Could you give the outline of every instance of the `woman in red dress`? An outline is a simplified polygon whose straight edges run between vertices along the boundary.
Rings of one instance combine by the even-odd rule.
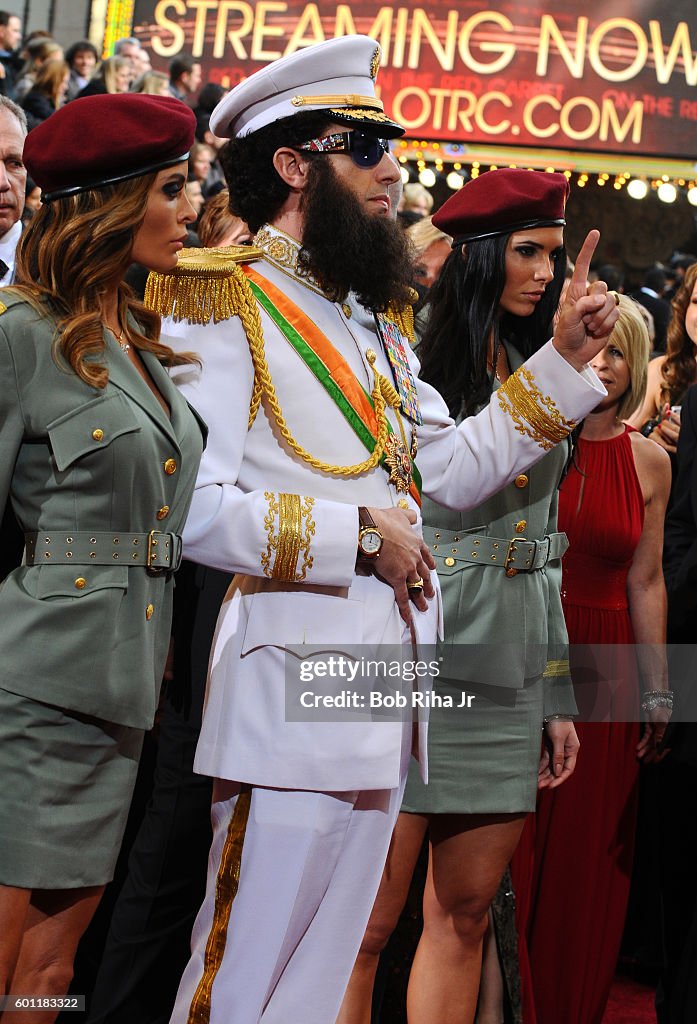
[[[665,453],[623,422],[640,402],[645,391],[649,341],[645,325],[632,300],[620,296],[620,318],[605,348],[591,363],[609,394],[584,422],[572,465],[560,491],[559,524],[571,542],[563,563],[562,598],[572,654],[572,673],[580,716],[577,727],[582,746],[576,772],[563,788],[540,791],[537,810],[514,862],[514,880],[522,901],[537,1024],[601,1024],[620,947],[630,885],[637,803],[638,759],[653,760],[671,710],[664,653],[666,600],[661,564],[664,518],[670,483],[670,464]],[[640,703],[650,719],[640,740],[638,727]],[[528,1011],[525,1024],[534,1024],[535,1016]],[[645,692],[641,700],[639,676]]]

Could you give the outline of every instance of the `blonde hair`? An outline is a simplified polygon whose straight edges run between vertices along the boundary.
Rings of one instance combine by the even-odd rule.
[[[135,348],[153,352],[164,365],[188,364],[196,360],[189,353],[177,354],[159,342],[160,318],[137,300],[122,278],[129,265],[135,236],[144,219],[150,190],[157,175],[153,173],[99,189],[93,189],[44,204],[29,224],[18,245],[15,289],[44,315],[55,314],[57,322],[53,346],[54,358],[60,366],[60,355],[84,382],[96,388],[104,388],[108,381],[108,369],[98,361],[105,350],[101,304],[103,295],[118,282],[118,315],[120,323],[127,324],[129,312],[137,323],[137,329],[130,329],[130,339]]]
[[[406,232],[417,254],[420,255],[426,251],[433,243],[440,241],[444,241],[452,245],[452,237],[443,232],[433,225],[430,216],[421,219],[406,229]]]
[[[22,70],[22,75],[30,74],[34,76],[37,71],[52,55],[57,54],[63,57],[63,47],[55,40],[49,37],[41,36],[25,43],[25,49],[28,54],[28,58]]]
[[[433,196],[424,186],[417,182],[405,184],[403,191],[403,209],[408,210],[412,208],[414,204],[421,206],[420,199],[424,203],[428,212],[432,211],[434,203]]]
[[[130,92],[151,95],[157,95],[161,94],[163,85],[169,86],[169,77],[163,72],[151,70],[141,75],[131,84]]]
[[[103,81],[108,93],[112,94],[116,92],[116,77],[119,72],[126,69],[130,71],[131,67],[130,61],[126,58],[115,56],[104,59],[98,71],[94,77],[99,78]]]
[[[61,88],[64,84],[69,73],[69,65],[62,59],[53,59],[41,65],[35,74],[34,87],[50,98],[56,108],[58,108],[63,97]]]
[[[617,412],[617,419],[626,420],[643,402],[646,393],[647,373],[650,351],[650,342],[647,327],[636,302],[629,297],[619,294],[619,318],[615,325],[608,341],[621,351],[629,369],[630,381],[627,390],[621,398]]]

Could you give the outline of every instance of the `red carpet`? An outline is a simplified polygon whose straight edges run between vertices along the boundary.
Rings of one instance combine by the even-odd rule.
[[[603,1020],[603,1024],[656,1024],[656,1016],[654,1006],[655,988],[624,976],[617,976],[612,987],[606,1011]]]

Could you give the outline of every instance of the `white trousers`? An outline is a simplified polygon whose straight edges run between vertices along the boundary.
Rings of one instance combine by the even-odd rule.
[[[251,794],[238,784],[217,780],[214,789],[212,815],[214,833],[209,862],[207,892],[192,933],[192,955],[180,985],[170,1024],[334,1024],[376,896],[403,793],[411,748],[411,722],[406,722],[404,736],[400,787],[392,790],[329,793],[251,788]]]

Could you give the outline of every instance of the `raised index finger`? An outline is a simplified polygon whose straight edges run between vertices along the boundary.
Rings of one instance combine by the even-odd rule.
[[[578,255],[570,284],[570,288],[579,289],[581,293],[585,294],[586,290],[589,271],[592,258],[600,238],[600,232],[596,229],[592,229],[588,234]]]

